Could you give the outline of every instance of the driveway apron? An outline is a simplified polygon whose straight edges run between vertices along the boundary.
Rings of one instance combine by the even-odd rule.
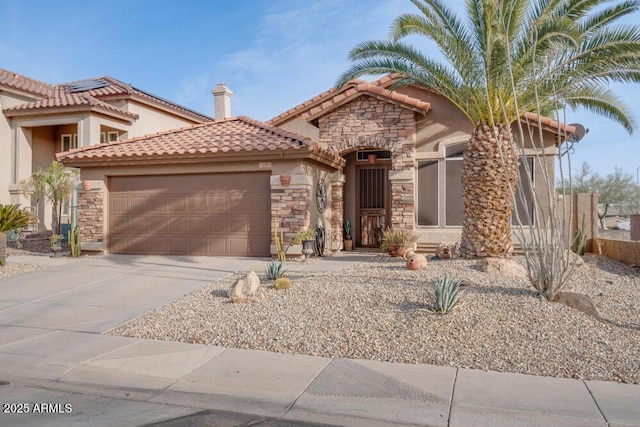
[[[0,326],[17,326],[59,330],[101,333],[113,328],[154,308],[170,302],[184,295],[235,272],[261,269],[264,260],[255,258],[201,257],[182,256],[178,257],[109,255],[100,257],[91,257],[50,267],[46,269],[0,280]]]

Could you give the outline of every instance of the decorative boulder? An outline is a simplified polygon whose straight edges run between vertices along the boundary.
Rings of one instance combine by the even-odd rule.
[[[244,296],[244,291],[245,283],[244,279],[240,278],[231,286],[228,292],[228,296],[231,302],[241,302],[247,299],[245,295]]]
[[[258,276],[254,271],[250,271],[244,278],[244,285],[243,292],[245,296],[252,296],[259,290],[260,286],[260,280]]]
[[[599,313],[596,308],[589,296],[584,294],[572,292],[559,292],[554,296],[553,301],[562,303],[577,310],[592,316],[599,317]]]
[[[483,258],[478,263],[480,270],[487,273],[504,277],[515,278],[522,278],[527,277],[527,272],[524,266],[523,266],[514,259],[502,258]]]
[[[425,256],[421,254],[417,254],[413,253],[410,257],[407,257],[407,260],[406,265],[409,270],[420,270],[426,267],[427,265],[427,260]]]
[[[258,292],[260,288],[260,280],[255,272],[251,271],[243,278],[239,278],[230,288],[228,292],[228,296],[231,302],[235,303],[251,301],[254,301],[259,298]]]

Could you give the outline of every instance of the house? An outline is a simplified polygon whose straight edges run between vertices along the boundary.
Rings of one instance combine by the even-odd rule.
[[[229,118],[230,90],[217,90],[217,120],[187,128],[93,146],[75,148],[56,155],[66,166],[80,167],[83,179],[92,182],[90,190],[79,189],[79,223],[85,247],[116,253],[222,255],[268,255],[273,252],[272,235],[274,223],[284,232],[286,244],[291,242],[296,232],[310,226],[322,226],[325,230],[325,247],[332,252],[342,247],[342,227],[344,219],[352,221],[355,247],[377,247],[385,227],[398,227],[416,231],[424,248],[460,238],[462,220],[461,175],[462,152],[472,130],[470,122],[454,105],[438,94],[415,87],[391,89],[396,77],[388,76],[374,82],[356,80],[341,88],[333,88],[263,123],[244,117]],[[560,132],[571,133],[571,128],[547,118],[527,114],[522,120],[543,128],[546,148],[542,160],[527,160],[535,175],[540,161],[552,166]],[[518,208],[535,212],[531,203]],[[544,184],[534,179],[534,186],[540,190]]]
[[[19,182],[38,170],[48,168],[57,153],[80,147],[85,147],[206,122],[211,118],[156,96],[110,77],[102,77],[61,84],[49,84],[4,69],[0,69],[0,168],[0,204],[19,203],[27,207],[31,202],[20,193]],[[51,222],[51,210],[42,204],[38,210],[39,226],[48,229]],[[68,216],[69,212],[67,203],[64,214]]]

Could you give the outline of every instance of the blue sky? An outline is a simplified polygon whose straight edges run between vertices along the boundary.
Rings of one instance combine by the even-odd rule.
[[[219,82],[226,83],[233,91],[232,114],[266,120],[332,87],[340,73],[349,66],[348,51],[360,41],[386,38],[392,18],[415,7],[407,0],[201,0],[109,0],[97,1],[75,0],[0,0],[0,67],[51,83],[61,83],[79,79],[109,75],[147,91],[209,115],[213,114],[212,88]],[[640,159],[640,85],[615,88],[632,110],[638,126],[631,137],[620,125],[584,112],[568,113],[568,123],[583,123],[591,132],[577,145],[572,161],[576,167],[585,160],[600,174],[608,174],[618,165],[635,178]],[[464,0],[450,1],[455,9],[462,11]]]

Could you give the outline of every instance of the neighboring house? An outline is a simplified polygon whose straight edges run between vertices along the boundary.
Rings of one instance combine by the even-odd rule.
[[[343,219],[349,219],[354,225],[355,247],[378,247],[382,230],[389,226],[418,231],[421,246],[428,249],[440,242],[459,239],[462,221],[461,174],[462,153],[473,127],[457,108],[438,94],[412,87],[388,90],[395,80],[391,75],[374,82],[355,81],[339,89],[334,88],[264,123],[242,117],[222,119],[188,128],[96,146],[76,148],[57,156],[66,165],[81,168],[82,178],[92,182],[92,190],[79,190],[79,223],[85,247],[116,253],[220,255],[268,255],[273,252],[272,235],[274,222],[285,234],[285,246],[292,241],[296,232],[310,226],[322,225],[326,233],[328,250],[341,249]],[[572,128],[542,117],[545,146],[544,158],[552,174],[559,133],[572,133]],[[216,92],[216,117],[228,117],[231,92],[224,87]],[[537,115],[528,115],[522,120],[537,123]],[[529,159],[535,175],[540,164]],[[544,184],[533,179],[536,189],[542,189]]]
[[[0,177],[0,203],[19,203],[28,207],[29,201],[20,193],[19,182],[38,170],[47,168],[55,158],[56,153],[79,147],[85,147],[206,122],[211,118],[148,93],[110,77],[103,77],[53,85],[35,80],[4,69],[0,69]],[[51,208],[43,209],[43,203],[38,211],[40,227],[51,228]],[[65,208],[68,215],[68,204]]]

